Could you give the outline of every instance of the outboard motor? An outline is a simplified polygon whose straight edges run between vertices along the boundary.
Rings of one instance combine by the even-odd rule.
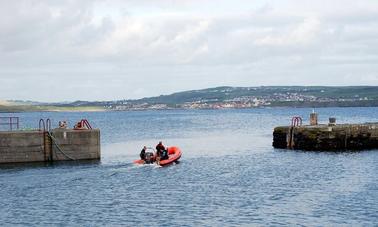
[[[154,162],[153,157],[153,153],[151,152],[146,152],[145,155],[145,163],[148,164],[152,164]]]

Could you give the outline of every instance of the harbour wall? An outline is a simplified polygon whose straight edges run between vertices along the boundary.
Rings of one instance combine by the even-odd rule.
[[[6,131],[0,132],[0,163],[42,162],[46,162],[72,160],[97,160],[101,158],[100,139],[100,130],[96,129],[86,130],[58,129],[54,129],[50,131]]]
[[[274,128],[273,135],[273,147],[277,148],[303,150],[325,151],[340,150],[355,150],[378,149],[378,123],[367,123],[363,124],[351,124],[329,125],[283,126]]]

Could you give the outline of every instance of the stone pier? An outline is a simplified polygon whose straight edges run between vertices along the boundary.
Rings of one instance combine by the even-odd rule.
[[[362,124],[343,124],[335,125],[337,124],[317,125],[295,126],[283,126],[275,128],[273,134],[273,147],[278,148],[304,150],[324,151],[353,150],[378,149],[378,123],[366,123]]]
[[[69,160],[99,160],[101,156],[100,143],[100,130],[96,129],[86,130],[58,129],[54,129],[49,132],[45,131],[6,131],[0,132],[0,163],[40,162],[45,162]]]

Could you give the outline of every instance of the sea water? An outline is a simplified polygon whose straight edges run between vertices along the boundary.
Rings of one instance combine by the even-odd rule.
[[[2,116],[19,116],[22,129],[38,128],[39,119],[51,118],[54,128],[59,120],[67,120],[71,126],[82,118],[88,119],[92,126],[101,129],[102,157],[101,162],[71,162],[30,165],[6,165],[0,167],[0,225],[33,225],[38,226],[53,225],[88,226],[118,225],[135,226],[208,226],[299,225],[330,226],[334,225],[373,226],[378,224],[378,150],[355,152],[306,152],[272,148],[272,131],[275,126],[288,125],[293,115],[301,115],[306,123],[313,109],[277,108],[260,108],[239,110],[172,110],[158,111],[59,113],[49,112],[2,114]],[[153,147],[161,140],[167,146],[179,146],[183,152],[181,163],[162,168],[155,165],[136,166],[131,161],[138,159],[140,150],[144,145]],[[378,122],[378,108],[322,108],[314,110],[319,113],[319,122],[327,123],[329,117],[336,117],[338,123]]]

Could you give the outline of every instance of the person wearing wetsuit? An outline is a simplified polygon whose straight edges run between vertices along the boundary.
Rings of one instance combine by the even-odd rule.
[[[156,155],[158,159],[159,157],[159,161],[162,160],[167,159],[167,153],[166,149],[162,143],[161,140],[158,145],[156,147]]]
[[[148,147],[144,146],[140,153],[140,157],[142,161],[143,159],[145,162],[145,156],[147,148]]]

